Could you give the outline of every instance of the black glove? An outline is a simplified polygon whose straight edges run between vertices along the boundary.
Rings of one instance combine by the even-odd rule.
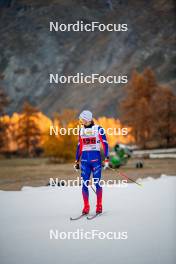
[[[80,161],[75,161],[74,168],[76,171],[80,169],[79,162]]]

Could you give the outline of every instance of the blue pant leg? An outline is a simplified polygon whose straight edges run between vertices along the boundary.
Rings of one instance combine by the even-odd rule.
[[[89,205],[89,192],[88,187],[91,171],[91,167],[89,163],[90,162],[86,162],[82,161],[81,164],[81,177],[83,182],[82,183],[82,192],[84,203],[85,206]]]
[[[92,161],[92,165],[91,168],[92,166],[93,175],[94,183],[96,187],[97,201],[97,205],[102,205],[102,188],[99,182],[100,182],[101,176],[101,170],[102,168],[101,163],[101,159],[97,160],[99,161],[93,162]]]

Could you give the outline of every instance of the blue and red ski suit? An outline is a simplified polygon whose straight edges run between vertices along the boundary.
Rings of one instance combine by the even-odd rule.
[[[83,182],[82,188],[82,192],[84,203],[84,207],[89,207],[89,195],[88,184],[87,184],[90,178],[91,172],[93,173],[93,177],[96,188],[97,200],[97,207],[102,207],[102,188],[99,183],[99,182],[101,178],[101,172],[102,166],[100,148],[100,144],[102,144],[105,158],[108,158],[109,155],[108,144],[105,133],[103,128],[97,125],[92,124],[88,127],[81,128],[79,135],[79,141],[77,146],[76,157],[76,161],[79,161],[81,157],[81,175]]]

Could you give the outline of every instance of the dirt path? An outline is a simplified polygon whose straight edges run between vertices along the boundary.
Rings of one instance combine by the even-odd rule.
[[[49,164],[47,159],[10,159],[8,160],[0,160],[0,190],[20,190],[24,186],[46,186],[51,178],[62,180],[76,179],[80,174],[73,171],[73,164]],[[163,174],[176,176],[176,163],[174,159],[161,159],[163,160],[156,159],[150,160],[148,159],[144,160],[144,169],[136,169],[135,166],[136,160],[131,159],[126,166],[120,168],[121,171],[125,172],[128,176],[133,178],[134,180],[138,178],[144,178],[149,176],[156,178]],[[103,171],[103,179],[105,180],[109,179],[116,180],[122,179],[116,175],[118,175],[118,171],[107,170],[109,171]]]

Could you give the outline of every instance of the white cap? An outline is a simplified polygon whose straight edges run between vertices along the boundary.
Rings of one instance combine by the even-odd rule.
[[[91,112],[87,110],[83,110],[85,111],[81,112],[80,116],[78,117],[85,120],[89,122],[90,121],[92,120],[93,116]]]

